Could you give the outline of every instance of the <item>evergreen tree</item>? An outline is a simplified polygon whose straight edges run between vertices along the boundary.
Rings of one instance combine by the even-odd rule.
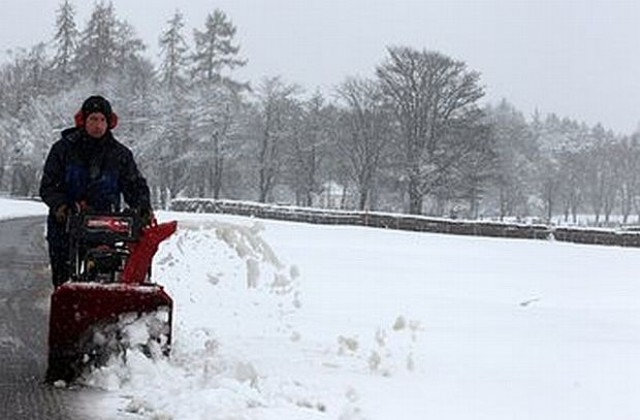
[[[77,67],[80,72],[91,80],[94,85],[98,86],[106,83],[107,77],[112,74],[118,69],[117,62],[117,55],[122,53],[119,50],[116,36],[117,26],[117,21],[112,3],[110,2],[105,5],[103,1],[96,3],[86,28],[82,33],[77,56]]]
[[[494,204],[493,210],[502,221],[505,217],[524,217],[529,215],[527,199],[533,191],[533,178],[538,149],[531,127],[527,122],[523,114],[504,99],[495,107],[489,107],[486,111],[488,120],[492,127],[492,133],[496,143],[497,160],[496,165],[496,176],[494,180]]]
[[[238,59],[239,47],[234,42],[236,28],[223,12],[217,9],[207,16],[204,31],[194,30],[195,51],[191,58],[192,103],[196,106],[191,110],[194,114],[194,125],[191,131],[196,149],[195,162],[201,162],[195,166],[191,176],[198,196],[212,195],[215,199],[220,196],[224,177],[224,170],[230,149],[229,145],[230,135],[236,125],[239,110],[242,99],[240,95],[245,85],[234,81],[227,73],[239,66],[244,65],[245,61]]]
[[[221,82],[235,88],[243,87],[243,85],[231,79],[226,72],[234,69],[239,66],[244,66],[247,62],[238,57],[240,48],[234,41],[236,28],[228,18],[225,13],[217,9],[212,13],[207,15],[204,31],[194,30],[195,52],[192,57],[192,64],[191,77],[194,82],[209,84]]]
[[[158,72],[159,92],[158,98],[159,116],[165,123],[161,126],[156,145],[156,151],[155,170],[157,174],[159,197],[162,206],[167,206],[170,198],[173,198],[184,185],[189,165],[185,165],[184,157],[189,146],[192,142],[189,137],[190,115],[189,102],[187,94],[187,81],[184,73],[187,66],[187,57],[188,47],[183,35],[184,25],[184,19],[182,13],[178,9],[167,23],[169,27],[159,36],[159,41],[161,61]]]
[[[183,15],[177,10],[173,17],[167,22],[169,26],[162,34],[159,39],[159,43],[161,51],[160,76],[160,81],[163,88],[169,91],[173,97],[186,90],[186,81],[183,72],[186,66],[188,48],[182,33],[184,26]]]
[[[74,82],[74,61],[78,46],[78,41],[79,33],[75,21],[76,10],[68,0],[65,0],[56,13],[56,32],[53,39],[54,53],[52,64],[52,68],[54,72],[56,83],[62,88],[69,86]]]
[[[140,62],[145,60],[141,54],[146,50],[146,46],[142,40],[137,37],[135,30],[132,25],[125,21],[116,20],[114,29],[114,44],[116,48],[114,56],[114,61],[118,71],[127,71],[133,68],[134,70],[138,67]]]

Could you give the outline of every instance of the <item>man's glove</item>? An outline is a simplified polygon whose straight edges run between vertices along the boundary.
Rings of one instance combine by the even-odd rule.
[[[70,212],[70,210],[67,204],[60,204],[62,205],[58,206],[54,213],[54,216],[58,224],[63,224],[65,223]]]
[[[141,209],[140,209],[139,213],[142,223],[143,226],[148,226],[152,225],[152,224],[155,219],[153,211],[151,208],[143,208]]]

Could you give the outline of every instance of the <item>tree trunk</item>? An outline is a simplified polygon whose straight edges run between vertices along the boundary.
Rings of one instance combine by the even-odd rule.
[[[419,181],[413,179],[409,181],[409,208],[408,213],[411,214],[418,215],[422,214],[423,199],[423,195],[420,193],[420,189],[418,185]]]

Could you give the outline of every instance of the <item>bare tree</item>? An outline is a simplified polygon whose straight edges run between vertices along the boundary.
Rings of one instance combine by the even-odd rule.
[[[52,92],[50,73],[48,69],[50,68],[49,61],[46,55],[46,47],[45,43],[40,43],[27,50],[21,49],[9,53],[13,61],[3,66],[0,70],[0,111],[4,111],[17,117],[21,111],[30,104],[31,100],[41,95],[45,96]]]
[[[287,173],[287,183],[293,187],[297,205],[309,206],[313,205],[314,194],[319,193],[321,189],[319,178],[322,163],[325,157],[330,137],[335,125],[333,108],[327,105],[324,98],[321,94],[317,93],[309,99],[291,108],[293,120],[292,135],[288,137],[288,144],[286,144]]]
[[[622,180],[621,185],[621,209],[623,217],[623,223],[627,223],[630,215],[633,210],[637,211],[640,201],[640,140],[637,133],[627,138],[624,138],[618,147],[619,165]]]
[[[454,179],[458,181],[456,186],[457,190],[456,196],[466,201],[468,205],[468,217],[476,219],[480,216],[480,205],[492,180],[497,176],[497,169],[498,155],[496,149],[496,140],[490,125],[483,123],[475,125],[465,125],[456,136],[461,146],[451,148],[467,151],[457,157],[455,166],[453,167]]]
[[[194,140],[190,153],[190,160],[196,168],[191,171],[192,180],[197,186],[198,196],[210,196],[214,198],[220,198],[223,184],[223,177],[227,159],[232,155],[230,140],[236,128],[241,102],[241,98],[236,91],[223,84],[214,84],[209,86],[201,86],[195,93],[192,108],[193,115],[192,120],[191,136]]]
[[[616,179],[617,178],[615,164],[611,155],[612,148],[615,141],[615,137],[612,132],[607,132],[601,125],[597,125],[592,130],[590,134],[593,140],[593,144],[589,148],[584,151],[588,164],[584,169],[585,175],[585,190],[586,198],[592,209],[594,215],[596,224],[601,224],[601,216],[605,216],[605,222],[608,221],[611,212],[615,203],[615,198],[618,192],[619,186]]]
[[[291,137],[293,128],[292,119],[298,103],[295,96],[299,89],[296,85],[287,84],[278,77],[264,79],[257,92],[259,122],[257,138],[258,142],[258,202],[266,202],[270,195],[280,174],[284,162],[283,155],[283,147],[287,139]]]
[[[421,214],[424,197],[434,185],[441,171],[445,169],[437,160],[439,153],[446,148],[447,133],[453,125],[459,124],[477,111],[477,102],[484,94],[483,88],[479,85],[480,74],[476,72],[468,70],[464,62],[454,60],[440,53],[423,50],[419,51],[406,47],[394,47],[388,49],[389,57],[377,70],[383,91],[393,104],[403,137],[406,175],[408,181],[409,213]]]
[[[345,107],[341,115],[341,127],[344,132],[338,147],[342,152],[352,179],[356,185],[358,193],[358,209],[363,210],[371,207],[371,193],[374,188],[376,175],[380,168],[380,164],[383,153],[391,137],[392,126],[390,109],[385,105],[384,98],[379,84],[373,81],[353,78],[346,81],[338,88],[338,94]]]

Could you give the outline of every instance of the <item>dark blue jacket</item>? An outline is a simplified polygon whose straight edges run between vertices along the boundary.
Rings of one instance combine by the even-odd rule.
[[[129,207],[140,209],[151,209],[149,188],[146,181],[139,171],[130,150],[114,138],[109,130],[102,139],[91,139],[82,128],[70,128],[62,131],[62,138],[53,145],[45,162],[40,188],[40,197],[49,206],[51,215],[62,203],[71,206],[75,203],[83,202],[96,211],[110,211],[119,210],[121,206],[121,194]]]

